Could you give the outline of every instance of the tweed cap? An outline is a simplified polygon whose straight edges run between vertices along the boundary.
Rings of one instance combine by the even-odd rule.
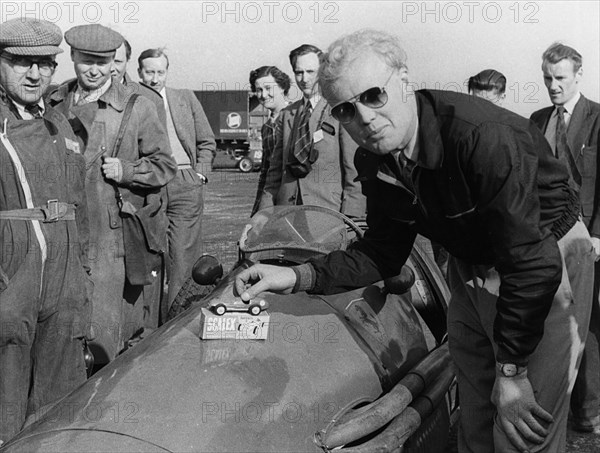
[[[8,20],[0,25],[0,50],[7,53],[15,55],[34,56],[47,56],[54,55],[64,52],[59,46],[63,37],[60,28],[51,22],[26,17]]]
[[[100,56],[110,56],[114,54],[115,50],[121,46],[124,39],[122,35],[115,31],[107,27],[97,24],[88,24],[71,28],[65,34],[65,41],[70,45],[72,49],[80,51],[84,53]]]

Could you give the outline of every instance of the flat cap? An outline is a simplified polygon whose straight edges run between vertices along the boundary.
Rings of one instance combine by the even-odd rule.
[[[65,34],[65,41],[70,45],[72,49],[80,51],[89,54],[100,56],[111,56],[122,44],[124,40],[123,36],[117,32],[107,27],[97,24],[88,24],[71,28]]]
[[[0,50],[14,55],[39,56],[55,55],[64,51],[59,47],[63,37],[60,28],[56,25],[47,21],[24,17],[8,20],[0,25]]]

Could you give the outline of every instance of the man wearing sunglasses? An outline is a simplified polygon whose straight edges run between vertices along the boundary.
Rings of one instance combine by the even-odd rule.
[[[411,92],[400,76],[406,57],[397,39],[386,33],[366,29],[341,38],[330,46],[319,71],[319,81],[333,113],[359,145],[355,162],[367,198],[369,231],[347,251],[338,251],[292,269],[256,265],[242,272],[236,281],[236,290],[245,301],[268,289],[284,293],[301,290],[329,294],[363,286],[399,273],[409,254],[417,232],[443,245],[452,256],[448,270],[452,299],[449,305],[448,324],[450,351],[457,366],[462,418],[458,444],[460,452],[565,451],[568,393],[572,387],[589,322],[594,254],[587,229],[579,219],[578,195],[569,187],[567,168],[553,157],[544,136],[529,121],[482,99],[458,93],[429,90]]]
[[[86,380],[83,350],[85,327],[89,322],[89,278],[85,272],[89,269],[86,257],[88,230],[86,199],[84,189],[85,163],[67,119],[43,101],[42,95],[51,83],[56,66],[55,58],[61,51],[62,31],[50,22],[28,18],[17,18],[0,24],[0,314],[0,444],[15,435],[22,427],[25,420],[41,407],[55,403]]]
[[[358,146],[332,116],[326,101],[321,95],[317,79],[321,50],[312,45],[305,44],[291,51],[289,57],[297,85],[302,93],[302,98],[283,109],[278,118],[276,126],[277,136],[271,162],[260,201],[260,209],[275,205],[316,205],[329,208],[342,213],[364,224],[365,212],[365,199],[360,189],[360,185],[355,179],[357,175],[353,164],[354,154]]]

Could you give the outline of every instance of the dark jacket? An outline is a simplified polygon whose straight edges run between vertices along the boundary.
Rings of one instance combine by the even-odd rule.
[[[499,347],[498,359],[524,363],[542,338],[544,322],[561,279],[562,264],[557,242],[575,223],[578,209],[577,196],[569,189],[567,169],[553,156],[546,140],[536,127],[524,118],[476,97],[441,91],[422,90],[416,93],[419,120],[418,161],[411,175],[414,191],[407,189],[398,173],[399,168],[392,154],[381,157],[360,149],[355,161],[367,200],[369,232],[347,252],[334,252],[324,260],[312,262],[316,275],[315,292],[332,293],[359,286],[399,273],[410,252],[416,233],[421,234],[441,244],[453,255],[473,264],[488,264],[496,267],[502,279],[494,329],[495,340]]]
[[[600,173],[600,161],[597,157],[598,153],[598,144],[600,140],[600,104],[586,99],[582,94],[572,114],[567,131],[567,142],[577,168],[582,177],[582,184],[580,190],[580,198],[584,223],[592,236],[600,237],[600,181],[596,178]],[[549,121],[554,110],[553,106],[534,112],[531,116],[531,120],[545,133]]]

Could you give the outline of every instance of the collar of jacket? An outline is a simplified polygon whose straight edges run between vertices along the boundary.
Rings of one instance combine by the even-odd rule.
[[[111,106],[118,111],[123,111],[126,105],[128,98],[132,93],[128,92],[121,83],[111,83],[109,89],[97,100]],[[77,87],[77,79],[71,79],[58,87],[50,96],[50,100],[54,103],[64,102],[68,98],[69,94],[74,93]]]

